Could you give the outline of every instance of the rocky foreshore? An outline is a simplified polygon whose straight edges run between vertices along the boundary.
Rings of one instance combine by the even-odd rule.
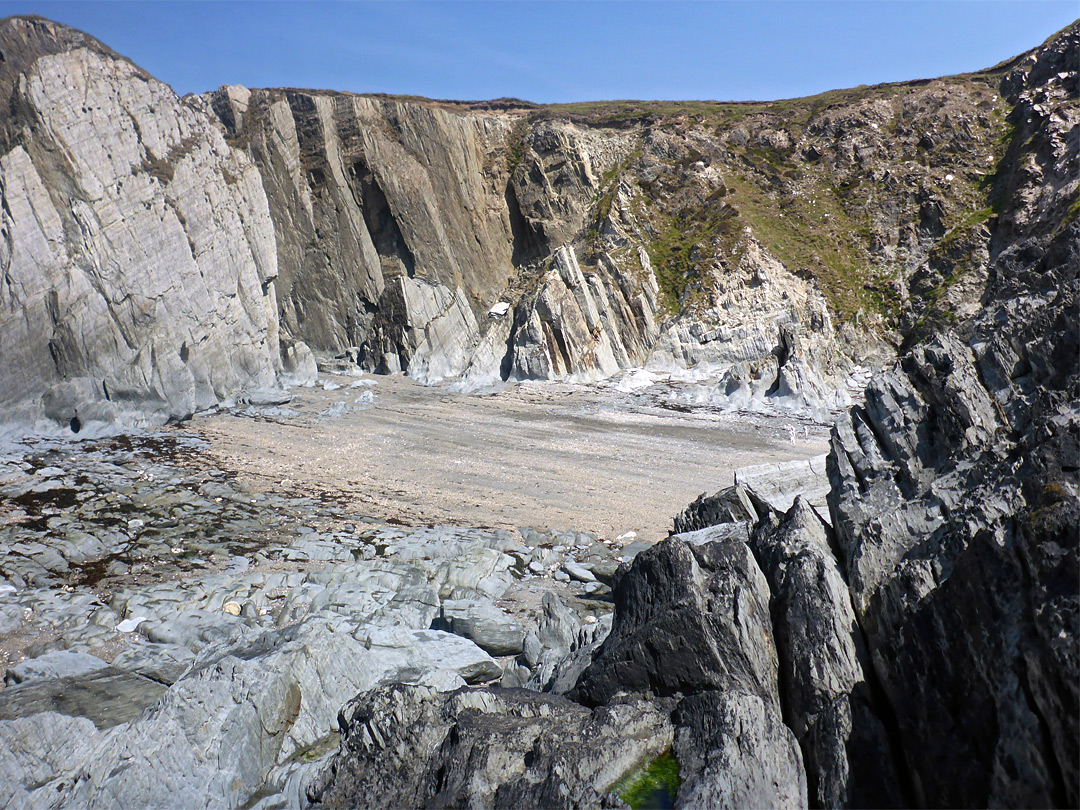
[[[8,668],[0,698],[4,805],[240,806],[267,793],[260,806],[275,806],[294,780],[336,744],[338,710],[354,695],[384,683],[417,683],[444,690],[479,682],[520,684],[554,679],[562,657],[609,622],[608,583],[622,556],[636,552],[588,533],[397,527],[350,514],[329,500],[253,493],[204,461],[201,441],[180,431],[127,435],[81,442],[33,440],[3,460],[4,509],[0,646]]]

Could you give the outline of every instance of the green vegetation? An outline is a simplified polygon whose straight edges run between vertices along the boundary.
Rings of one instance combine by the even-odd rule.
[[[1074,198],[1068,208],[1061,222],[1054,231],[1052,238],[1054,238],[1068,227],[1080,217],[1080,192]]]
[[[512,175],[524,157],[525,149],[524,139],[528,124],[528,120],[525,116],[517,120],[513,125],[509,134],[507,142],[508,146],[507,163],[508,172]]]
[[[681,781],[678,760],[668,751],[644,767],[633,772],[615,785],[612,790],[634,810],[646,810],[650,808],[672,807]]]
[[[985,208],[973,212],[963,219],[956,225],[954,230],[973,227],[988,221],[992,216],[996,216],[999,213],[998,206],[995,204]]]
[[[934,228],[938,217],[946,232],[932,252],[945,284],[922,299],[932,310],[950,286],[970,272],[985,240],[985,223],[998,214],[996,174],[985,174],[1000,164],[1013,139],[1007,101],[999,98],[995,73],[985,73],[831,91],[806,98],[744,103],[716,102],[617,101],[554,105],[534,113],[535,117],[557,116],[585,126],[629,127],[640,123],[659,124],[676,136],[698,132],[706,138],[684,138],[679,156],[646,163],[649,171],[629,174],[642,193],[632,195],[631,212],[648,235],[646,246],[666,310],[672,314],[707,301],[713,287],[713,274],[728,272],[738,264],[745,228],[793,274],[814,279],[838,321],[854,321],[860,313],[879,315],[896,325],[910,302],[905,295],[907,265],[889,257],[887,225],[875,219],[885,203],[910,226]],[[968,115],[967,125],[980,129],[976,152],[960,154],[953,148],[960,131],[949,116],[941,142],[928,147],[922,136],[941,116]],[[612,179],[630,166],[606,173],[592,200],[595,223],[586,235],[590,249],[600,249],[599,227],[610,215],[616,190]],[[828,143],[811,132],[809,148],[803,135],[822,117],[835,118],[824,127],[859,150],[837,158]],[[714,193],[693,164],[699,160],[720,170],[725,188]],[[860,138],[856,133],[870,125],[901,151],[879,158],[878,136]],[[874,124],[852,108],[873,100],[882,117]],[[915,199],[933,200],[928,212],[919,211]],[[1080,206],[1072,207],[1065,224],[1080,214]],[[721,142],[708,141],[714,131]]]
[[[667,311],[677,313],[687,302],[689,288],[701,278],[700,265],[715,239],[729,237],[736,212],[716,199],[710,199],[699,209],[668,217],[655,240],[648,245],[647,250]]]
[[[753,230],[756,237],[792,272],[810,272],[817,280],[825,296],[841,320],[851,320],[860,309],[880,312],[889,306],[888,296],[872,284],[867,288],[868,279],[863,259],[854,242],[869,243],[870,235],[867,226],[848,215],[832,188],[821,184],[798,196],[787,196],[781,202],[770,199],[758,184],[743,177],[731,177],[730,182],[732,195],[740,215]]]

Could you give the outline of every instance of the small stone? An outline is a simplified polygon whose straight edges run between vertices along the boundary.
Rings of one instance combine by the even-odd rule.
[[[575,562],[567,560],[563,565],[563,571],[571,578],[580,582],[589,583],[597,581],[595,575],[585,566]]]
[[[134,618],[126,619],[117,624],[115,629],[120,632],[127,633],[133,632],[141,623],[147,620],[147,617],[132,617]]]
[[[222,607],[222,611],[233,616],[239,616],[242,611],[241,605],[236,601],[231,600],[224,603]]]

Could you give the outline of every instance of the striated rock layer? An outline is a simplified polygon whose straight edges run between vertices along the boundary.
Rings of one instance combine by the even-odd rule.
[[[272,385],[280,368],[274,279],[278,272],[273,225],[257,169],[245,154],[230,147],[209,119],[163,85],[86,36],[43,20],[14,18],[0,24],[0,85],[8,110],[0,123],[5,150],[0,162],[3,221],[0,254],[0,349],[5,367],[0,382],[0,404],[9,416],[33,419],[45,416],[73,428],[94,420],[164,422],[239,396],[244,390]]]
[[[0,92],[8,103],[2,124],[5,215],[2,344],[10,373],[0,398],[23,414],[69,422],[76,414],[128,421],[174,419],[271,383],[277,373],[313,370],[304,345],[368,368],[434,382],[464,375],[466,387],[507,379],[599,378],[636,365],[667,373],[689,368],[708,382],[688,395],[694,403],[734,408],[780,405],[822,419],[849,405],[868,371],[891,363],[896,347],[979,312],[995,258],[1015,232],[1001,213],[1002,177],[1029,174],[1032,186],[1042,185],[1042,165],[1012,166],[1010,65],[966,76],[829,93],[807,99],[754,105],[605,103],[544,107],[515,102],[459,103],[286,89],[252,90],[234,85],[184,100],[87,36],[42,19],[5,20]],[[1043,122],[1056,106],[1050,98],[1032,102]],[[1026,205],[1026,219],[1048,213]]]

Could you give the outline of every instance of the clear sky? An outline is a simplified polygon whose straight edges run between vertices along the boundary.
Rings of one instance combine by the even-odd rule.
[[[206,91],[226,83],[260,87],[280,86],[410,94],[453,99],[482,99],[511,96],[543,103],[608,99],[671,99],[766,100],[806,95],[830,89],[951,74],[982,69],[1027,50],[1080,16],[1079,0],[927,2],[319,2],[26,2],[0,2],[0,16],[37,13],[89,32],[182,93]]]

